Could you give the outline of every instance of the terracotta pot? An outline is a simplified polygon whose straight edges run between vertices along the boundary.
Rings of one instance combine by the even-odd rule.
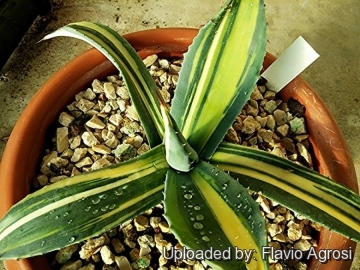
[[[2,187],[0,191],[0,218],[4,215],[10,207],[28,194],[39,163],[39,159],[43,149],[47,127],[54,122],[61,109],[72,100],[75,94],[84,89],[96,78],[100,79],[117,72],[111,63],[95,49],[91,49],[73,60],[51,77],[32,99],[20,117],[11,134],[2,158],[0,176]],[[342,134],[329,111],[319,97],[311,89],[305,81],[298,77],[281,92],[282,97],[285,101],[291,96],[297,99],[306,106],[306,115],[308,128],[310,132],[310,139],[314,148],[316,163],[320,172],[358,192],[354,166],[349,151]],[[157,29],[134,33],[125,36],[128,40],[139,52],[142,57],[158,52],[162,56],[181,56],[187,49],[192,40],[197,33],[196,29],[174,28],[176,29]],[[43,255],[32,258],[16,261],[5,261],[6,269],[11,270],[46,270],[51,268]],[[354,243],[336,234],[323,229],[320,234],[320,243],[319,248],[324,249],[356,248]],[[311,265],[313,269],[349,269],[352,261],[330,261],[326,266],[312,260]],[[265,68],[276,58],[268,53],[263,64]]]

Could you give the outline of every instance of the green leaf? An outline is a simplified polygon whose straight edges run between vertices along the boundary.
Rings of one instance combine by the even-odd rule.
[[[238,179],[241,184],[255,191],[260,192],[267,197],[304,216],[316,222],[353,240],[360,241],[360,196],[347,188],[323,176],[312,170],[266,152],[242,146],[226,143],[222,143],[217,150],[211,159],[211,163],[226,171],[231,172],[231,175]]]
[[[41,254],[81,241],[100,234],[134,217],[161,202],[163,194],[165,174],[168,168],[163,152],[163,147],[159,146],[130,161],[110,166],[103,169],[78,175],[55,183],[29,195],[13,207],[0,222],[0,259],[24,258]]]
[[[162,143],[164,128],[157,96],[158,89],[154,81],[140,58],[136,52],[128,42],[116,32],[108,27],[97,23],[83,22],[79,22],[67,25],[46,36],[44,40],[59,36],[65,36],[78,38],[87,42],[96,48],[108,58],[116,67],[120,72],[129,90],[131,98],[146,132],[147,138],[151,147],[157,146]]]
[[[200,30],[184,59],[171,109],[171,113],[189,143],[201,158],[209,159],[248,99],[258,78],[265,53],[266,39],[266,28],[264,6],[263,0],[233,0],[228,2],[216,16]]]
[[[181,132],[176,123],[170,114],[168,109],[164,102],[160,101],[161,105],[161,111],[163,116],[165,127],[165,132],[164,141],[166,154],[166,158],[169,165],[177,171],[186,172],[190,171],[194,163],[199,160],[197,153],[193,149],[187,142]]]
[[[165,183],[165,216],[169,223],[172,231],[181,244],[196,252],[210,250],[210,249],[224,251],[229,250],[230,260],[206,261],[215,269],[267,269],[267,262],[261,259],[261,246],[266,246],[265,222],[260,212],[259,207],[248,194],[248,190],[243,187],[226,173],[205,162],[201,161],[188,173],[179,173],[169,168]],[[234,256],[235,248],[242,250],[255,250],[250,259],[249,265]]]

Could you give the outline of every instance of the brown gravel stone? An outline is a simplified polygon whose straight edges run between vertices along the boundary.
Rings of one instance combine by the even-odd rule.
[[[242,131],[244,134],[250,135],[254,133],[261,128],[261,126],[252,116],[248,116],[243,122],[243,126]]]
[[[139,257],[139,249],[135,248],[134,248],[130,251],[129,255],[132,262],[136,261]]]
[[[294,244],[294,248],[297,249],[301,250],[302,251],[308,251],[312,245],[307,241],[309,240],[307,240],[302,239],[298,241]]]
[[[93,108],[95,105],[96,104],[88,100],[84,99],[80,99],[75,105],[78,109],[85,113],[86,112]]]
[[[275,131],[276,123],[275,119],[273,115],[269,115],[267,118],[267,122],[266,125],[271,131]]]
[[[308,166],[312,167],[313,165],[311,156],[309,152],[305,146],[301,143],[297,143],[296,146],[298,150],[300,155],[304,158],[308,165]]]
[[[101,246],[100,253],[101,257],[103,262],[106,264],[110,265],[114,263],[115,261],[115,257],[113,253],[111,252],[110,248],[106,245],[102,247]]]
[[[295,145],[292,139],[290,138],[285,138],[281,140],[281,144],[285,147],[285,149],[291,153],[296,154],[297,152],[296,147],[295,149]]]
[[[279,126],[276,128],[276,132],[282,137],[286,137],[288,134],[289,130],[289,126],[286,124],[282,124],[284,125]]]
[[[258,115],[259,109],[256,107],[254,107],[250,105],[248,106],[246,106],[246,113],[249,115],[253,115],[251,116],[256,117]],[[255,101],[256,105],[258,104]]]
[[[76,243],[75,245],[71,245],[61,249],[58,251],[55,258],[58,263],[63,264],[67,262],[71,257],[74,253],[75,252],[78,250],[79,247]]]
[[[286,242],[286,238],[283,233],[282,233],[275,235],[273,238],[273,240],[280,242],[286,243],[284,242]]]
[[[275,110],[273,114],[274,114],[274,117],[277,125],[279,126],[283,125],[287,123],[287,113],[281,110],[277,109],[278,110]]]
[[[60,269],[61,270],[78,270],[82,265],[82,261],[80,260],[79,260],[72,262],[68,262],[63,265]]]
[[[80,268],[78,269],[81,270],[95,270],[95,265],[91,263],[87,265]]]
[[[97,115],[93,115],[91,119],[88,121],[86,123],[87,126],[94,129],[103,129],[106,125],[102,122]]]
[[[125,251],[125,247],[123,243],[119,240],[121,239],[115,238],[111,240],[111,243],[114,248],[115,252],[119,254],[120,253],[124,252]]]
[[[87,132],[87,131],[83,133],[81,137],[83,142],[86,146],[91,147],[91,146],[99,143],[98,139],[96,138],[92,132]]]
[[[251,99],[256,100],[261,100],[263,99],[263,95],[262,94],[256,85],[254,88],[254,90],[251,95]]]
[[[67,127],[68,127],[71,122],[75,119],[72,115],[67,112],[61,112],[59,116],[59,122],[62,126]]]
[[[294,222],[292,222],[288,227],[287,235],[288,237],[291,241],[295,241],[301,238],[302,234],[302,227],[298,224]]]
[[[99,247],[101,247],[104,245],[105,245],[107,239],[104,235],[90,240],[89,240],[82,246],[80,252],[79,251],[80,258],[84,259],[88,259],[89,258],[97,251],[99,251]]]
[[[276,92],[268,90],[267,90],[264,95],[264,99],[274,100],[276,97]]]
[[[267,121],[267,117],[256,116],[255,118],[257,122],[259,122],[262,128],[264,128],[266,125]]]
[[[146,217],[142,215],[137,216],[134,220],[134,223],[137,230],[138,231],[142,231],[146,230],[149,226],[149,219]]]
[[[60,153],[61,153],[66,150],[69,146],[68,136],[69,134],[68,129],[67,127],[63,127],[61,128],[57,128],[56,135],[56,144],[57,152]]]
[[[122,270],[133,270],[128,260],[125,256],[118,256],[120,257],[115,257],[115,261],[117,266]]]
[[[277,106],[275,101],[273,100],[269,100],[271,101],[266,102],[264,106],[265,111],[269,112],[267,113],[272,113],[276,110]]]
[[[227,140],[229,142],[235,143],[239,143],[240,141],[234,128],[232,127],[230,127],[225,136],[225,140]]]
[[[115,90],[115,88],[111,82],[106,82],[104,84],[103,83],[104,93],[107,99],[115,99],[117,98]]]
[[[260,129],[258,132],[258,134],[265,142],[270,143],[272,141],[273,133],[272,131],[263,129]]]

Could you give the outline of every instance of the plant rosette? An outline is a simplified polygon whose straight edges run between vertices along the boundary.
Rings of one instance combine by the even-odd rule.
[[[2,217],[16,203],[0,223],[0,243],[2,250],[1,259],[22,258],[44,253],[70,243],[93,236],[103,231],[102,227],[95,232],[83,232],[78,228],[78,238],[73,237],[70,226],[66,229],[60,223],[41,220],[42,227],[49,232],[43,232],[30,222],[40,222],[36,220],[46,211],[49,216],[61,206],[67,207],[76,206],[67,199],[72,198],[79,203],[82,198],[79,192],[83,178],[101,179],[115,168],[133,167],[132,162],[75,177],[73,183],[67,182],[63,183],[63,194],[56,183],[19,202],[30,190],[32,180],[35,175],[39,158],[44,145],[47,127],[54,122],[61,109],[79,92],[89,85],[94,78],[101,79],[108,75],[113,74],[116,70],[108,60],[93,48],[72,61],[52,77],[38,92],[24,111],[13,130],[2,159],[0,179],[4,185],[0,199],[0,213]],[[271,197],[267,190],[273,192],[276,200],[302,214],[297,204],[306,205],[311,211],[307,213],[310,218],[323,224],[328,223],[330,228],[359,241],[358,220],[351,221],[349,226],[338,221],[359,212],[359,197],[346,188],[303,168],[258,151],[241,149],[222,144],[214,153],[205,147],[198,147],[199,135],[192,137],[185,133],[186,127],[181,126],[179,122],[174,122],[166,107],[159,105],[161,98],[157,96],[160,100],[149,102],[155,109],[147,109],[152,113],[157,110],[159,117],[153,117],[153,128],[149,127],[144,129],[156,130],[149,140],[154,146],[165,138],[166,159],[158,148],[154,147],[152,154],[159,157],[155,167],[166,172],[168,166],[173,167],[168,173],[169,177],[181,181],[179,175],[187,174],[192,175],[199,188],[199,192],[207,190],[211,193],[219,192],[219,184],[223,187],[226,183],[216,178],[214,186],[203,180],[201,176],[213,170],[209,165],[197,165],[198,155],[219,168],[228,170],[235,176],[241,175],[241,183],[256,191],[262,190],[265,196]],[[344,138],[329,111],[320,99],[299,76],[282,91],[281,96],[285,101],[291,96],[307,107],[305,115],[315,155],[316,164],[320,173],[343,184],[358,193],[355,172]],[[143,58],[154,53],[167,57],[181,56],[192,42],[198,30],[190,29],[157,29],[131,34],[124,36]],[[220,156],[227,155],[232,162],[237,162],[236,151],[244,151],[258,169],[265,163],[259,157],[269,158],[269,169],[278,168],[279,179],[271,179],[269,183],[262,181],[261,175],[256,179],[239,170],[240,164],[223,164]],[[149,186],[142,192],[154,192],[155,196],[140,197],[142,206],[134,210],[132,215],[116,219],[106,225],[110,228],[144,211],[161,200],[164,185],[161,179],[150,182],[155,186]],[[355,249],[355,243],[335,233],[323,229],[320,234],[320,241],[318,249]],[[6,261],[6,268],[11,269],[40,269],[50,269],[44,257],[39,256],[28,259],[16,261]],[[331,260],[325,265],[313,259],[310,265],[316,269],[340,269],[349,268],[351,260]],[[220,26],[215,19],[200,31],[202,36],[193,43],[187,55],[196,54],[195,48],[201,47],[201,38],[214,37],[209,29]],[[174,195],[172,199],[177,197],[174,185],[168,182],[165,186],[165,209],[170,208],[167,214],[171,225],[174,218],[169,201],[169,195]],[[255,240],[253,246],[258,249],[266,244],[265,229],[259,231],[259,236],[252,236],[249,229],[242,232]],[[190,159],[184,162],[184,156],[174,157],[166,146],[170,142],[180,150],[182,145]],[[316,214],[301,193],[310,193],[311,197],[323,203]],[[175,233],[185,245],[195,249],[198,243],[185,243],[187,233],[175,229]],[[278,185],[285,185],[285,189],[295,183],[300,192],[284,193]],[[295,176],[295,180],[310,181],[315,190],[300,182],[287,183],[282,181]],[[139,160],[136,176],[146,171],[140,164],[150,156],[144,154]],[[241,226],[250,227],[240,214],[234,214],[234,220]],[[231,8],[226,8],[221,11],[226,15],[215,18],[226,18],[235,14],[233,19],[237,19],[236,13],[227,13]],[[332,205],[333,198],[344,206],[345,211],[341,211]],[[263,62],[265,68],[273,61],[274,57],[268,54]],[[267,269],[267,262],[259,260],[254,264],[262,268]],[[202,205],[203,209],[209,209],[207,218],[211,218],[211,210],[218,211],[210,206]],[[56,243],[70,232],[68,243]],[[232,210],[226,200],[220,200],[226,209]],[[80,184],[72,192],[66,185],[77,184]],[[110,33],[110,42],[113,33],[100,27],[102,34]],[[219,232],[233,233],[219,225]],[[87,25],[80,25],[77,31],[87,30]],[[203,54],[219,50],[209,51],[207,46],[203,46]],[[326,184],[326,188],[316,185],[318,180]],[[141,98],[145,100],[157,95],[146,92],[149,96]],[[53,197],[64,196],[58,199],[47,195],[56,190]],[[94,181],[95,187],[89,187],[92,191],[100,187]],[[193,91],[183,93],[187,99]],[[218,242],[229,241],[228,235]],[[246,265],[235,261],[241,268]],[[251,88],[256,83],[257,75],[254,79]],[[234,190],[241,188],[234,183]],[[47,234],[52,234],[56,236],[50,239]],[[175,170],[184,172],[174,175]],[[41,198],[43,193],[46,199],[46,203]],[[224,177],[222,171],[218,170],[218,174]],[[248,192],[244,188],[243,197]],[[248,68],[239,71],[240,75]],[[237,103],[232,106],[243,107]],[[218,214],[221,223],[222,214]],[[102,226],[100,217],[98,226]],[[248,51],[243,51],[243,57]],[[285,198],[285,204],[280,200]],[[81,226],[85,231],[87,226]],[[199,249],[205,249],[203,244]],[[189,119],[195,116],[190,114]],[[48,245],[53,245],[49,250]],[[295,202],[289,202],[289,198]]]
[[[61,109],[79,92],[86,88],[94,78],[101,79],[116,72],[115,67],[99,52],[95,49],[91,49],[70,62],[49,79],[34,97],[24,111],[15,127],[2,159],[2,167],[1,180],[5,185],[1,192],[1,215],[7,212],[10,207],[28,194],[38,163],[36,157],[40,156],[46,136],[45,132],[48,126],[54,122]],[[356,190],[356,179],[352,163],[347,146],[337,125],[323,102],[301,77],[297,78],[284,88],[280,94],[284,100],[292,97],[302,101],[302,104],[306,104],[306,113],[307,125],[310,130],[310,139],[313,145],[319,171],[332,178],[347,181],[342,183]],[[164,57],[180,57],[187,49],[198,32],[197,29],[172,28],[148,30],[125,35],[126,39],[138,50],[139,54],[143,57],[156,53]],[[356,246],[352,242],[349,246],[349,240],[323,228],[320,234],[320,243],[318,249],[339,249]],[[15,261],[5,261],[6,269],[40,269],[51,269],[44,256]],[[349,268],[351,262],[332,261],[335,269]],[[267,54],[263,64],[265,69],[276,59],[271,54]],[[323,137],[329,137],[338,144],[331,148],[325,143]],[[33,125],[22,125],[25,118]],[[314,258],[310,265],[321,265]],[[309,96],[315,97],[310,103]],[[27,168],[18,168],[21,164]],[[318,125],[326,122],[326,126]],[[7,175],[6,182],[3,175]],[[85,60],[88,65],[83,65]],[[327,269],[328,265],[322,265]],[[328,131],[332,129],[335,133]]]

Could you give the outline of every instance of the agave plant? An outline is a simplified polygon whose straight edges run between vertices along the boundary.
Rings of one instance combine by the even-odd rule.
[[[24,258],[41,254],[93,237],[122,223],[163,202],[166,217],[171,229],[181,244],[192,250],[207,250],[211,247],[218,250],[232,249],[232,260],[216,260],[207,262],[215,269],[268,269],[268,262],[261,257],[261,247],[267,245],[265,223],[258,206],[249,194],[248,189],[259,191],[296,212],[354,240],[360,241],[360,196],[343,186],[313,171],[268,153],[234,144],[221,143],[224,136],[250,95],[259,76],[265,52],[266,38],[266,27],[263,0],[229,0],[215,17],[202,28],[185,55],[182,68],[170,111],[166,106],[153,80],[142,61],[128,42],[114,31],[103,25],[86,22],[70,24],[45,37],[68,36],[85,40],[105,54],[120,71],[126,83],[144,128],[151,150],[134,159],[99,170],[71,177],[44,188],[28,196],[12,207],[0,223],[0,259]],[[234,257],[234,248],[254,250],[253,259],[249,264]]]

